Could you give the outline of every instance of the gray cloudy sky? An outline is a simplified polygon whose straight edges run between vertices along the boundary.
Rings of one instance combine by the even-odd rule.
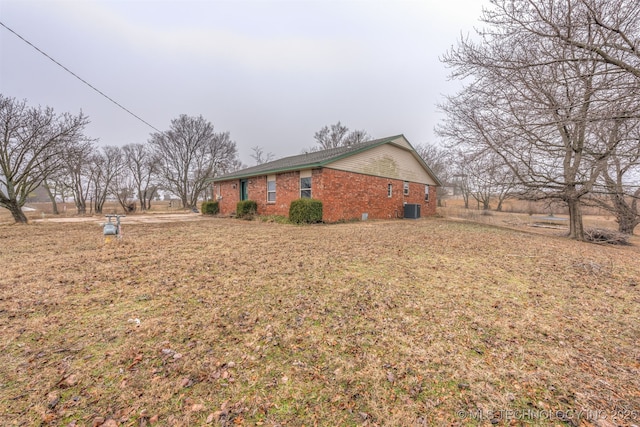
[[[438,59],[463,34],[471,33],[486,0],[356,1],[323,0],[311,1],[256,0],[166,1],[151,0],[121,1],[0,0],[0,20],[65,66],[160,130],[169,129],[171,119],[181,114],[200,115],[213,123],[217,131],[229,131],[243,162],[252,164],[251,147],[258,145],[278,157],[296,154],[313,145],[313,134],[323,126],[340,121],[351,129],[364,129],[375,138],[403,133],[414,145],[436,141],[432,130],[440,117],[435,108],[443,93],[454,93],[459,83],[447,82],[447,71]],[[43,56],[4,28],[0,27],[0,91],[3,95],[27,100],[30,105],[51,106],[58,112],[86,113],[92,121],[85,133],[103,145],[120,145],[145,142],[153,130],[123,111]]]

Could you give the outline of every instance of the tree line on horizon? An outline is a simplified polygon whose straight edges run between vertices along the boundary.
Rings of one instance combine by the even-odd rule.
[[[3,132],[0,141],[0,206],[9,210],[16,222],[27,223],[27,218],[21,210],[30,194],[42,185],[52,202],[54,214],[58,213],[56,201],[68,197],[73,199],[78,215],[89,212],[102,213],[104,204],[109,197],[115,197],[125,211],[130,211],[137,204],[141,210],[148,210],[159,188],[178,196],[184,208],[193,208],[206,190],[211,178],[218,174],[233,170],[239,166],[236,143],[231,140],[229,132],[215,132],[213,125],[201,116],[193,117],[182,115],[172,120],[169,131],[152,133],[147,143],[135,143],[122,146],[100,146],[82,133],[90,119],[81,113],[76,116],[68,113],[56,114],[51,108],[29,107],[26,103],[0,94],[0,126]]]
[[[0,146],[0,206],[9,210],[16,222],[26,223],[27,219],[22,209],[30,195],[39,187],[43,187],[51,203],[54,214],[59,214],[57,200],[73,199],[78,214],[102,213],[105,202],[110,198],[115,198],[126,213],[138,209],[147,211],[160,190],[167,191],[179,198],[184,208],[193,209],[205,195],[212,179],[216,176],[246,167],[239,161],[236,143],[231,138],[229,132],[216,132],[213,125],[201,116],[195,117],[184,115],[172,120],[168,131],[152,133],[146,143],[133,143],[122,146],[98,146],[96,141],[84,135],[83,131],[90,119],[81,113],[75,116],[69,113],[56,114],[52,108],[30,107],[27,103],[0,94],[0,126],[3,130]],[[351,132],[339,122],[331,127],[332,133],[327,133],[327,125],[313,136],[320,149],[358,142],[368,137],[364,131]],[[273,160],[273,154],[264,152],[263,148],[255,146],[251,157],[259,164]]]

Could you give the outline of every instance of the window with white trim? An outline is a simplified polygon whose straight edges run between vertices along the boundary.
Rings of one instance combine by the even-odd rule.
[[[404,187],[403,185],[404,191],[404,195],[409,195],[409,183],[408,181],[404,181]]]
[[[300,179],[300,197],[303,198],[311,198],[311,177],[305,177]]]
[[[300,171],[300,198],[312,198],[312,174],[311,170]]]
[[[387,194],[388,198],[391,198],[393,194],[393,192],[392,183],[389,183],[388,186],[387,190]]]
[[[429,185],[427,184],[425,184],[425,201],[429,202]]]
[[[275,175],[269,175],[267,178],[267,202],[274,203],[276,200],[276,179]]]

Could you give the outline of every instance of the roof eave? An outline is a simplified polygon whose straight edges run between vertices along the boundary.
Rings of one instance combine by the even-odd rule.
[[[269,169],[260,172],[256,172],[244,174],[237,174],[226,177],[217,177],[210,180],[210,182],[221,182],[247,178],[259,176],[263,176],[268,175],[279,173],[288,172],[306,169],[310,169],[324,166],[325,162],[315,162],[317,163],[312,163],[283,168]]]

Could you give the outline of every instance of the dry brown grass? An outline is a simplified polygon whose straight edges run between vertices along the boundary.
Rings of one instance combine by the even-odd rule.
[[[640,269],[637,247],[606,247],[482,225],[434,219],[307,226],[215,219],[205,221],[124,225],[125,238],[105,245],[99,228],[93,223],[0,225],[0,425],[93,425],[106,419],[105,425],[308,425],[486,425],[493,421],[500,425],[577,425],[577,411],[583,410],[581,425],[616,425],[638,423],[640,406]]]

